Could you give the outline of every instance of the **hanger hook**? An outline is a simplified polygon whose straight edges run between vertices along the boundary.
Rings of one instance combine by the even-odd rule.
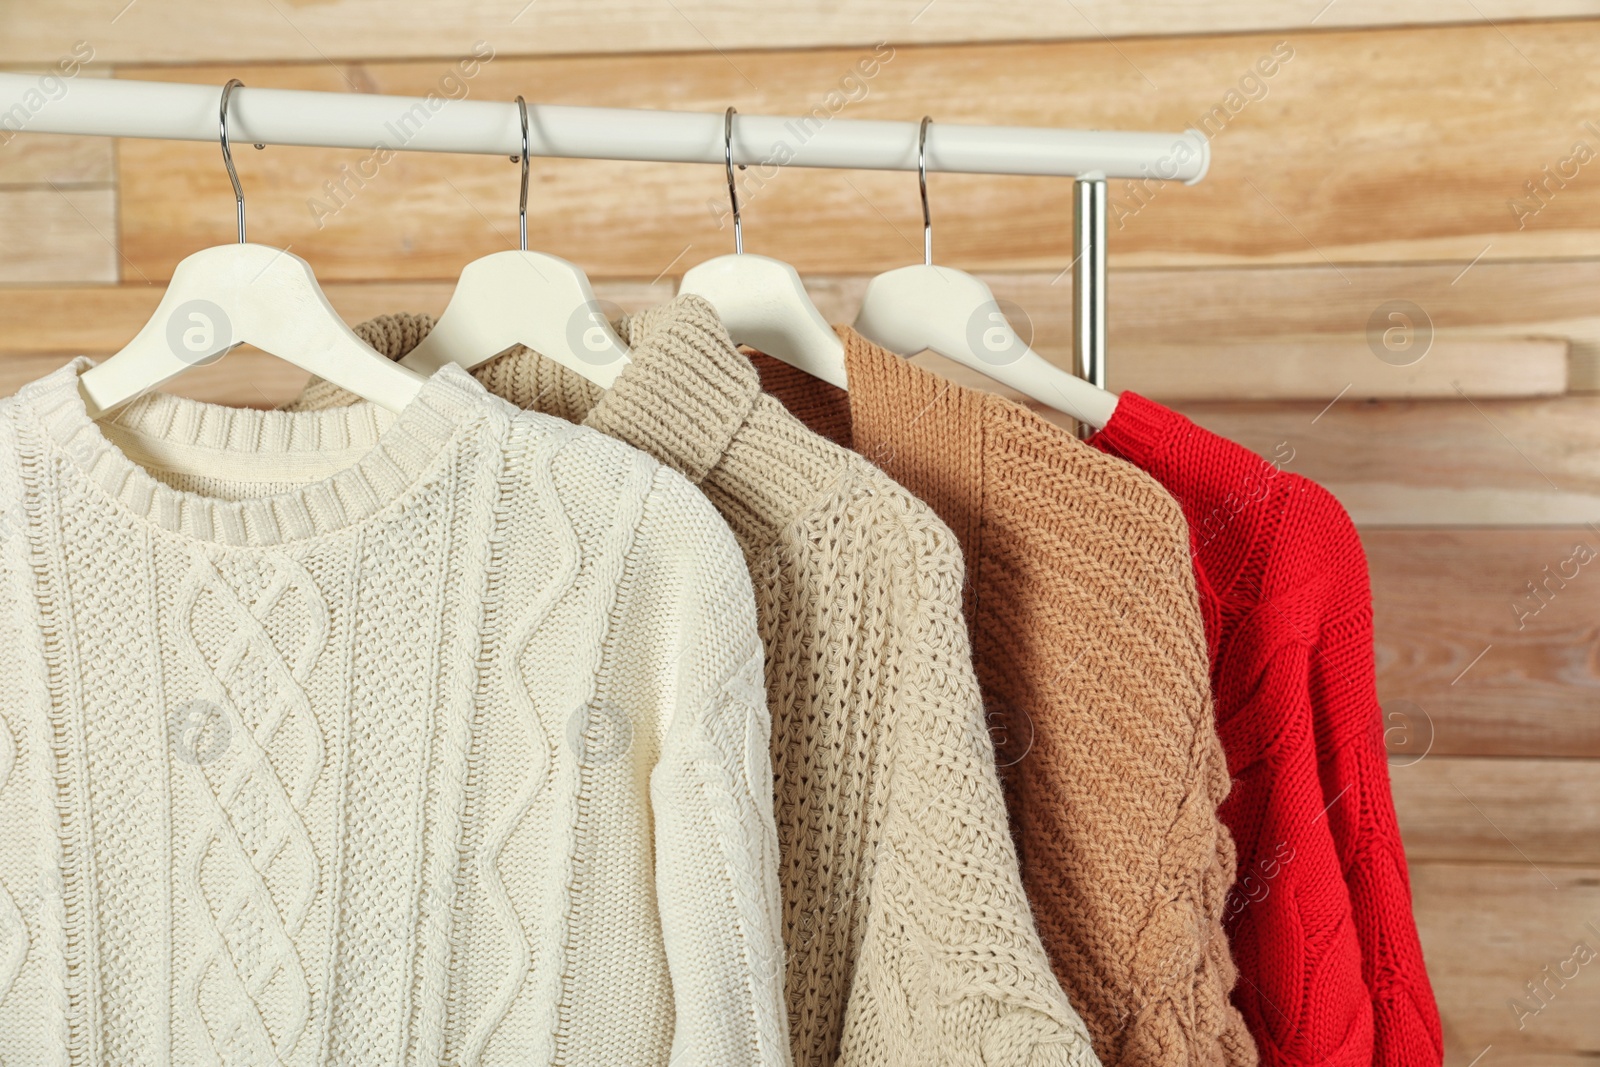
[[[245,203],[240,182],[232,159],[228,131],[228,107],[231,94],[236,87],[243,87],[243,82],[235,78],[229,80],[222,90],[219,119],[219,134],[222,154],[230,181],[235,192],[238,236],[238,242],[242,244],[246,243],[246,224]]]
[[[736,254],[743,254],[742,231],[739,202],[737,194],[731,155],[731,143],[733,123],[733,117],[736,113],[736,108],[731,106],[726,109],[724,134],[725,162],[728,189],[732,207]]]
[[[520,94],[514,99],[518,107],[521,127],[521,149],[520,156],[512,156],[511,161],[521,161],[521,183],[519,203],[519,229],[520,249],[527,252],[527,209],[529,182],[529,134],[527,108],[524,98]]]
[[[925,147],[928,128],[931,123],[931,116],[924,115],[919,126],[918,155],[918,164],[919,186],[924,227],[924,265],[931,265],[931,221],[927,189],[927,179]]]

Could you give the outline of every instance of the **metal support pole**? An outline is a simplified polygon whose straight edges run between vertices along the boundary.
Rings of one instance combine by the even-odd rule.
[[[1074,184],[1074,302],[1073,369],[1078,376],[1103,390],[1106,386],[1105,348],[1106,342],[1106,227],[1107,183],[1104,177],[1079,177]],[[1089,436],[1093,429],[1080,425],[1080,436]]]

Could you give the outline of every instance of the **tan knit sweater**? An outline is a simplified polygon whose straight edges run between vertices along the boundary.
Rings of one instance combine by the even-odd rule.
[[[641,448],[696,482],[726,518],[750,564],[766,656],[791,1038],[796,1065],[1076,1065],[1095,1064],[1087,1032],[1054,977],[1026,903],[961,612],[962,562],[952,533],[928,508],[863,459],[811,433],[761,389],[751,362],[734,348],[708,304],[691,295],[621,323],[633,359],[609,393],[526,349],[516,349],[474,372],[490,390],[512,401],[592,426]],[[426,317],[392,316],[363,325],[358,332],[394,358],[410,350],[432,325]],[[350,399],[326,383],[314,383],[298,406],[323,407]]]
[[[1215,813],[1230,786],[1212,712],[1206,648],[1182,511],[1153,479],[1001,397],[953,384],[840,328],[846,343],[849,395],[763,356],[757,358],[766,387],[815,428],[855,448],[932,506],[959,537],[972,580],[964,597],[986,708],[997,735],[1011,816],[1030,900],[1056,972],[1093,1034],[1096,1051],[1106,1065],[1255,1064],[1257,1051],[1228,995],[1236,977],[1219,919],[1234,872],[1233,842]]]

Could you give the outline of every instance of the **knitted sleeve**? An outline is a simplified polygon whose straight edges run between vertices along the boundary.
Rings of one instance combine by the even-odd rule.
[[[1318,516],[1312,527],[1321,533],[1321,557],[1328,567],[1327,611],[1310,666],[1310,693],[1316,709],[1318,759],[1329,825],[1343,870],[1362,951],[1363,977],[1373,999],[1374,1063],[1378,1067],[1425,1067],[1443,1062],[1441,1025],[1415,925],[1407,864],[1393,803],[1381,711],[1376,692],[1373,618],[1367,562],[1357,531],[1341,505],[1322,487],[1307,482],[1305,505]]]
[[[648,649],[664,716],[661,753],[651,776],[657,897],[676,1014],[671,1061],[685,1067],[786,1066],[790,1055],[783,1006],[783,958],[777,876],[777,844],[769,747],[770,719],[762,683],[763,661],[749,574],[733,536],[707,500],[678,474],[662,468],[637,534],[635,564],[621,584],[635,618],[647,617],[651,634],[630,627],[629,639]]]
[[[838,1060],[840,1067],[918,1067],[980,1063],[1013,1067],[1099,1067],[1088,1032],[1057,981],[1031,915],[1018,864],[961,608],[962,565],[953,533],[919,505],[896,518],[892,552],[900,557],[906,602],[874,622],[883,651],[893,748],[877,864]]]
[[[0,836],[0,1063],[47,1063],[54,1052],[65,1050],[65,924],[61,907],[63,887],[55,873],[59,868],[59,838],[49,830],[54,812],[52,779],[46,768],[50,756],[44,709],[50,701],[42,672],[35,666],[43,661],[42,628],[35,615],[27,565],[28,518],[21,476],[13,461],[17,446],[8,420],[0,413],[0,594],[0,825],[6,829]]]
[[[1224,920],[1241,979],[1233,995],[1259,1047],[1262,1064],[1362,1067],[1373,1062],[1373,1019],[1361,973],[1361,951],[1338,856],[1328,826],[1316,764],[1312,705],[1306,686],[1309,641],[1268,639],[1263,634],[1280,632],[1282,610],[1271,606],[1259,612],[1238,649],[1229,648],[1230,683],[1246,695],[1229,702],[1230,719],[1223,725],[1235,745],[1229,757],[1235,774],[1232,792],[1219,811],[1233,831],[1239,855],[1238,876],[1225,901]]]

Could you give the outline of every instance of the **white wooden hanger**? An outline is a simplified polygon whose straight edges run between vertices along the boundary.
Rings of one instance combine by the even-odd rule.
[[[808,295],[794,266],[770,257],[743,254],[741,220],[731,155],[733,106],[725,111],[725,164],[733,218],[736,252],[703,262],[684,274],[678,292],[699,295],[710,302],[735,342],[749,346],[843,389],[847,387],[843,343]]]
[[[1104,428],[1116,407],[1118,396],[1053,365],[1032,350],[1008,324],[987,284],[966,272],[931,264],[931,227],[926,184],[925,141],[931,118],[924,117],[919,131],[918,166],[924,224],[924,263],[879,274],[869,283],[853,329],[880,346],[907,357],[928,349],[1015,389],[1037,401],[1098,428]]]
[[[452,361],[470,370],[518,343],[608,389],[629,361],[628,347],[607,322],[585,273],[574,263],[553,255],[527,251],[527,207],[529,172],[528,115],[524,98],[518,95],[522,140],[519,214],[520,250],[494,253],[471,262],[463,270],[445,312],[425,338],[399,362],[425,375]]]
[[[126,347],[80,376],[79,388],[90,416],[96,418],[216,355],[247,342],[396,413],[418,394],[424,378],[392,362],[360,339],[334,311],[306,261],[285,251],[245,241],[245,202],[231,156],[227,126],[229,96],[242,83],[234,78],[223,88],[220,112],[220,139],[224,161],[236,196],[238,244],[212,247],[190,255],[178,264],[156,312]]]

